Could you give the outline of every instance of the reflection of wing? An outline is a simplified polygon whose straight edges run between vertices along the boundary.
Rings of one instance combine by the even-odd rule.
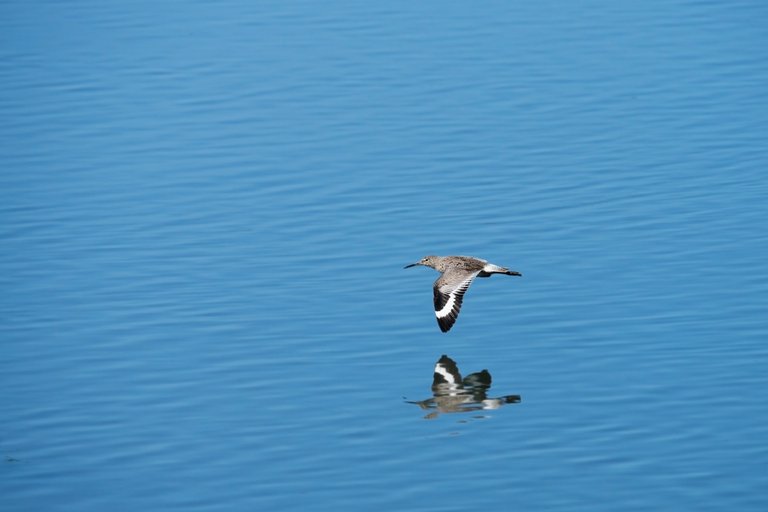
[[[433,387],[443,384],[449,384],[454,385],[462,383],[462,379],[456,364],[452,359],[445,355],[442,355],[435,366],[433,377]]]
[[[480,372],[473,373],[465,377],[462,382],[465,387],[469,387],[475,389],[487,389],[491,387],[492,379],[491,374],[485,369]]]
[[[479,273],[479,271],[468,275],[464,272],[453,271],[449,270],[442,275],[435,282],[433,287],[435,312],[438,324],[442,332],[446,332],[450,330],[458,317],[464,294],[474,279]]]

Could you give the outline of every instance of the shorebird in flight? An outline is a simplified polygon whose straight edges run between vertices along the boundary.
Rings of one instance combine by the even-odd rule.
[[[448,332],[456,321],[465,293],[475,277],[488,277],[493,274],[502,274],[516,276],[522,276],[519,272],[513,271],[478,258],[465,256],[431,256],[423,257],[420,261],[403,267],[408,268],[419,265],[430,267],[442,274],[434,283],[433,287],[435,312],[438,324],[442,332]]]

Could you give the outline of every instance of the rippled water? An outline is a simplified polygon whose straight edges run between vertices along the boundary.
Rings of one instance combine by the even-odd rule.
[[[765,5],[760,2],[604,2],[518,4],[244,2],[7,2],[0,6],[0,309],[3,356],[0,360],[0,490],[4,510],[523,510],[765,510],[768,506],[767,312],[768,122]],[[473,283],[453,331],[440,333],[432,313],[432,270],[401,268],[427,254],[471,254],[522,272],[523,278],[496,276]],[[445,353],[467,374],[487,369],[494,383],[477,401],[519,394],[521,402],[457,412],[431,409],[433,367]]]

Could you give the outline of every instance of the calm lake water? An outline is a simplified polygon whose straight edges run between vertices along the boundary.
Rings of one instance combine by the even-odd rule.
[[[759,511],[768,510],[768,185],[767,4],[763,2],[383,2],[92,2],[9,1],[0,5],[0,406],[0,495],[6,511],[410,510]],[[402,267],[428,254],[470,254],[522,272],[523,278],[496,276],[473,283],[453,331],[440,333],[432,311],[432,269]],[[487,399],[518,395],[521,401],[440,408],[431,388],[434,365],[443,354],[455,360],[463,375],[487,369],[493,378]]]

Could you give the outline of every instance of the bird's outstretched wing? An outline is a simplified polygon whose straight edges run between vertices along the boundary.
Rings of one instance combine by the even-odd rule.
[[[470,274],[460,271],[449,271],[444,272],[435,282],[433,287],[435,312],[438,324],[442,332],[448,332],[455,322],[458,316],[464,295],[475,277],[479,274],[479,271]]]

